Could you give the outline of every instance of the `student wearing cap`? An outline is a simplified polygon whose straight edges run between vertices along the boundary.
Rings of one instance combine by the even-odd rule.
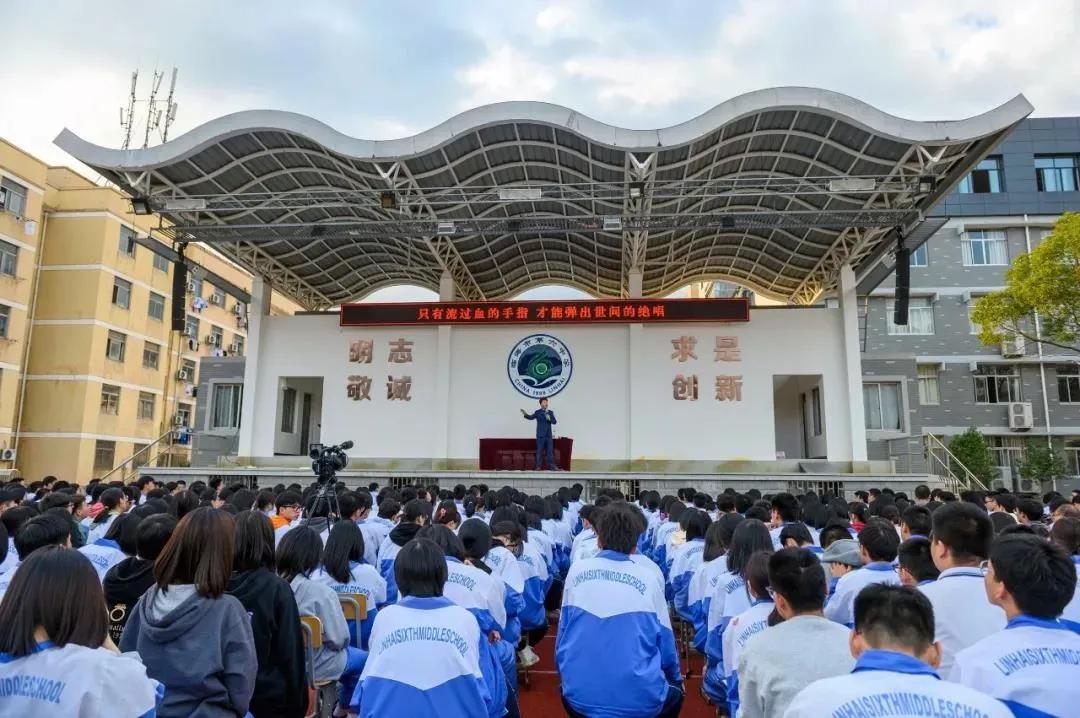
[[[986,718],[1011,718],[1012,714],[1002,702],[968,687],[940,680],[935,670],[940,658],[940,645],[934,641],[933,609],[924,595],[909,587],[876,584],[864,587],[854,600],[853,609],[855,627],[850,636],[850,652],[856,659],[854,670],[850,673],[816,681],[796,695],[783,715],[787,718],[819,718],[823,716],[857,716],[886,715],[898,718],[932,715],[951,716],[978,716]]]
[[[1077,571],[1071,559],[1062,548],[1034,535],[1009,535],[996,541],[984,566],[986,594],[990,602],[1002,609],[1008,619],[1005,629],[986,637],[957,654],[950,678],[956,682],[984,692],[1005,702],[1016,716],[1031,717],[1076,715],[1080,708],[1080,636],[1072,632],[1059,618],[1075,591]]]
[[[850,627],[853,622],[853,601],[862,589],[871,584],[899,584],[899,578],[891,563],[896,559],[899,542],[899,536],[890,521],[875,517],[870,519],[860,532],[858,538],[863,567],[840,578],[825,610],[825,615],[829,619]]]
[[[1004,628],[1006,620],[1004,612],[988,601],[979,565],[988,555],[993,535],[991,519],[978,506],[965,502],[950,502],[934,511],[931,553],[934,562],[940,573],[936,581],[918,588],[926,595],[934,609],[935,636],[942,646],[941,675],[949,676],[957,652]]]
[[[842,577],[861,567],[862,563],[861,551],[858,542],[853,539],[847,538],[831,541],[820,557],[820,561],[824,566],[828,576],[828,596],[830,599],[835,592],[837,584]],[[846,529],[842,529],[846,534]]]

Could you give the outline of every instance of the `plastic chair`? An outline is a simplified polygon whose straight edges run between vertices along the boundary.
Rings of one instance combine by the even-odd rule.
[[[304,718],[325,718],[331,716],[336,698],[335,681],[314,681],[314,657],[315,651],[322,648],[322,623],[318,617],[307,615],[300,616],[305,651],[306,679],[309,699],[308,703],[309,711]]]
[[[339,594],[339,601],[346,621],[354,621],[356,626],[354,646],[359,649],[361,646],[361,632],[360,625],[367,617],[366,595],[355,593],[353,594]]]

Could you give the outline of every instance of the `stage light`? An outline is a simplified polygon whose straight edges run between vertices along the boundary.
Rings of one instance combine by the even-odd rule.
[[[456,228],[455,223],[451,221],[441,221],[437,223],[436,230],[436,236],[451,236],[455,234]]]
[[[153,214],[150,204],[150,199],[143,197],[133,197],[131,200],[132,209],[135,215],[143,216]]]
[[[645,193],[645,182],[641,181],[634,181],[629,184],[629,198],[635,200],[643,198]]]
[[[385,191],[380,194],[380,203],[383,210],[391,210],[397,208],[397,201],[396,194],[392,191]]]
[[[536,201],[542,199],[542,189],[539,187],[499,187],[498,193],[500,201]]]
[[[603,220],[603,231],[608,232],[618,232],[622,230],[622,217],[605,217]]]
[[[937,182],[937,178],[933,175],[924,175],[919,177],[918,184],[918,192],[921,194],[927,194],[933,191]]]
[[[875,190],[877,181],[873,178],[841,178],[829,180],[829,191],[838,193],[849,192],[871,192]]]

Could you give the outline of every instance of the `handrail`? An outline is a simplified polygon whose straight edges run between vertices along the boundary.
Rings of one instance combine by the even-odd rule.
[[[140,456],[148,452],[164,440],[171,437],[175,433],[175,429],[171,429],[166,432],[121,463],[99,478],[103,483],[111,476],[131,464]]]
[[[943,476],[953,481],[960,489],[976,489],[984,491],[988,489],[979,478],[958,459],[955,455],[942,441],[932,434],[924,434],[926,445],[926,452],[928,461],[936,461],[944,470]],[[943,451],[948,460],[944,460],[935,452]],[[962,476],[957,476],[953,469],[954,466],[959,468]]]

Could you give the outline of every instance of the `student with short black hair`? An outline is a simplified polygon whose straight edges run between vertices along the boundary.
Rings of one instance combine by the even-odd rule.
[[[836,584],[833,594],[825,608],[825,615],[829,619],[850,627],[853,621],[853,606],[855,598],[866,586],[874,584],[899,585],[899,577],[893,569],[892,563],[896,558],[900,541],[897,532],[891,523],[875,516],[869,520],[859,533],[858,538],[863,566],[841,577]]]
[[[1043,515],[1043,505],[1038,499],[1022,499],[1017,504],[1014,515],[1018,522],[1024,524],[1029,524],[1042,523]]]
[[[110,487],[101,492],[99,500],[103,508],[91,522],[86,543],[91,544],[100,538],[104,537],[112,523],[119,516],[126,512],[130,506],[129,498],[121,488]]]
[[[856,658],[855,669],[850,673],[815,681],[795,696],[784,714],[785,718],[819,718],[823,716],[864,714],[872,706],[887,706],[892,716],[919,716],[930,710],[958,716],[981,716],[985,718],[1011,718],[1011,711],[997,700],[964,686],[940,680],[935,670],[940,660],[941,646],[935,641],[933,609],[926,597],[914,588],[893,585],[871,584],[863,589],[855,599],[853,608],[854,626],[850,640],[851,655]]]
[[[732,618],[722,633],[723,656],[723,666],[724,684],[727,691],[728,709],[731,715],[740,714],[739,677],[738,666],[740,657],[749,640],[764,631],[769,625],[770,618],[774,613],[775,607],[770,593],[769,576],[769,561],[772,554],[768,551],[759,551],[752,555],[746,567],[746,586],[750,601],[749,608]]]
[[[115,716],[119,718],[136,718],[153,714],[160,692],[138,658],[118,655],[108,635],[100,582],[88,560],[72,549],[49,545],[33,552],[22,564],[0,606],[0,687],[0,714],[7,716],[51,715],[62,716]]]
[[[279,542],[282,535],[294,523],[299,519],[303,499],[300,494],[292,491],[284,491],[278,495],[275,501],[276,514],[271,517],[272,526],[275,532],[275,542]]]
[[[1065,623],[1075,632],[1080,633],[1080,518],[1072,517],[1066,517],[1056,521],[1050,532],[1050,540],[1063,548],[1071,558],[1078,571],[1078,582],[1077,589],[1072,599],[1064,610],[1060,619]]]
[[[488,641],[473,615],[443,595],[448,573],[444,552],[429,539],[415,538],[400,549],[394,562],[395,580],[402,598],[379,613],[372,630],[371,649],[363,674],[352,696],[349,707],[363,718],[374,718],[391,715],[437,715],[441,718],[462,718],[496,714],[502,707],[494,704],[486,686],[480,666],[481,643]]]
[[[406,543],[414,538],[419,531],[430,519],[431,506],[420,499],[411,499],[401,508],[400,519],[383,541],[378,550],[379,570],[387,585],[387,602],[392,603],[397,601],[398,591],[395,581],[394,562],[397,554]]]
[[[931,543],[928,538],[914,537],[906,540],[899,546],[897,571],[900,577],[900,584],[907,586],[921,586],[931,583],[937,579],[940,573],[935,564],[931,552]]]
[[[121,635],[120,649],[138,652],[150,675],[165,686],[165,696],[158,708],[158,715],[167,718],[196,715],[230,717],[246,714],[253,692],[257,663],[249,617],[239,601],[225,593],[234,563],[235,523],[229,514],[213,508],[199,508],[182,518],[155,563],[155,583],[137,603]]]
[[[986,593],[989,601],[1003,610],[1008,620],[1004,630],[987,636],[956,654],[950,679],[1000,699],[1018,716],[1075,716],[1080,702],[1080,636],[1058,619],[1074,595],[1077,582],[1077,570],[1070,556],[1060,546],[1035,536],[1020,536],[998,538],[991,548],[989,560],[984,563]]]
[[[102,585],[109,616],[109,632],[113,640],[118,643],[131,610],[140,598],[154,583],[154,563],[176,527],[177,520],[168,514],[156,514],[143,519],[135,526],[135,546],[126,558],[111,568],[105,576]]]
[[[924,538],[929,539],[932,529],[932,516],[930,510],[921,504],[907,508],[903,513],[901,520],[901,539],[906,540],[913,538]]]
[[[685,539],[683,543],[675,547],[672,563],[666,587],[667,597],[672,603],[678,615],[684,620],[693,623],[694,615],[690,609],[689,586],[695,572],[703,563],[705,536],[712,522],[705,510],[695,508],[685,512],[682,519],[685,524]]]
[[[53,514],[41,514],[30,519],[21,525],[16,534],[14,544],[16,550],[17,560],[0,578],[0,597],[4,596],[8,588],[12,584],[18,568],[35,550],[47,546],[57,546],[70,547],[70,524],[62,518]]]
[[[782,548],[803,548],[815,554],[820,556],[824,550],[815,544],[814,537],[809,527],[806,524],[800,523],[791,523],[783,527],[778,536]]]
[[[776,551],[783,546],[780,537],[781,531],[790,525],[805,525],[801,519],[801,507],[797,498],[789,493],[784,492],[774,495],[770,502],[770,519],[771,523],[770,534]]]

